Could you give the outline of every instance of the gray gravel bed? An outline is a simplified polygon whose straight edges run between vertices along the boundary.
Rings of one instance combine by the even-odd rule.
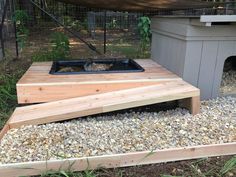
[[[233,94],[235,94],[236,96],[236,70],[231,70],[223,73],[221,85],[220,92],[222,95]]]
[[[1,163],[8,163],[43,160],[90,156],[131,152],[149,150],[153,150],[180,147],[200,145],[213,144],[232,142],[236,142],[236,97],[222,97],[216,99],[202,102],[201,109],[201,113],[193,117],[187,110],[178,108],[173,110],[158,112],[134,112],[107,116],[107,115],[90,118],[82,118],[60,123],[53,123],[45,125],[35,126],[26,126],[19,129],[12,129],[6,134],[0,143],[0,159]]]

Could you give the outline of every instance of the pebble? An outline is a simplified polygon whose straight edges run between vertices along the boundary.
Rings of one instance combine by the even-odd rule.
[[[18,129],[11,129],[3,138],[0,143],[0,164],[44,160],[68,158],[74,158],[92,156],[133,152],[140,151],[164,149],[190,146],[236,142],[236,97],[220,97],[215,99],[201,102],[201,113],[193,117],[187,110],[179,108],[172,110],[157,112],[130,112],[111,115],[105,115],[94,117],[80,118],[65,122],[34,126],[24,126]]]
[[[222,95],[230,94],[231,93],[236,94],[236,70],[230,70],[226,72],[223,72],[222,80],[221,85],[220,91]]]

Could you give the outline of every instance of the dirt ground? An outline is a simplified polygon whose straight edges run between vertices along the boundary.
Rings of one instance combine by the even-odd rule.
[[[222,165],[223,164],[233,156],[223,156],[225,157],[206,158],[194,160],[183,161],[166,163],[150,165],[143,166],[139,166],[124,168],[115,169],[107,170],[101,170],[99,173],[99,177],[121,177],[119,176],[126,177],[160,177],[158,176],[165,177],[204,177],[209,176],[214,177],[221,176],[219,172],[221,171]],[[236,170],[234,170],[223,176],[231,177],[236,176]]]

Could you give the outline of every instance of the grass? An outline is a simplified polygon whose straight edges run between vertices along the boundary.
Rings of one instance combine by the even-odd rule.
[[[41,177],[97,177],[97,175],[92,171],[78,172],[66,171],[60,170],[58,171],[48,171],[40,176]]]
[[[121,41],[123,42],[118,42],[116,43],[114,42],[110,44],[108,44],[107,49],[109,52],[110,50],[112,54],[113,53],[123,56],[133,59],[140,58],[150,58],[150,52],[148,48],[146,51],[142,52],[140,48],[137,44],[135,45],[128,42]]]
[[[223,167],[220,171],[219,174],[222,176],[235,169],[236,169],[236,156],[234,156],[234,157],[227,161]]]
[[[43,173],[38,177],[97,177],[97,176],[94,172],[93,170],[86,170],[83,172],[74,172],[71,170],[74,164],[73,162],[70,166],[69,164],[68,170],[64,171],[66,170],[59,169],[58,171],[53,170],[49,170],[44,173]]]
[[[0,130],[4,125],[5,123],[8,119],[13,110],[17,105],[16,85],[16,83],[22,74],[22,73],[23,72],[19,71],[13,74],[1,74],[0,77]]]

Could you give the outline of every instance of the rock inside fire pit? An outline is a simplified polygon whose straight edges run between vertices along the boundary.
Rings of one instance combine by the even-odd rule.
[[[60,72],[79,72],[83,70],[83,68],[77,67],[62,67],[57,71]]]
[[[91,63],[86,63],[84,66],[85,71],[103,71],[110,70],[110,68],[114,65],[112,64],[101,64],[93,62]]]

